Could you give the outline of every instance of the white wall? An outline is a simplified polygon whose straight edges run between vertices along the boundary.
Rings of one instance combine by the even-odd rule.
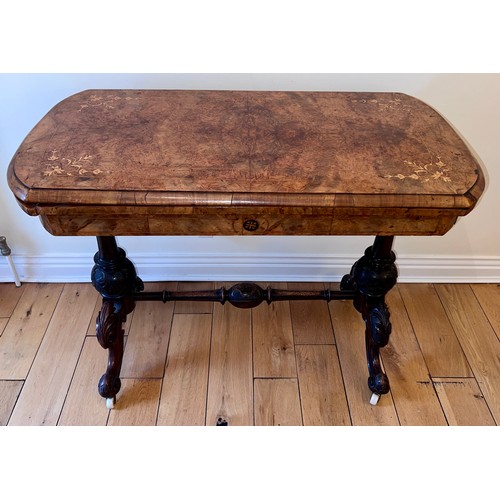
[[[6,172],[9,161],[28,132],[51,107],[71,94],[90,88],[231,89],[257,90],[400,91],[422,99],[447,118],[477,154],[488,177],[487,189],[477,208],[443,237],[398,237],[395,242],[401,281],[500,281],[500,231],[496,220],[500,211],[500,151],[500,74],[408,74],[74,74],[0,74],[0,235],[6,236],[22,281],[88,281],[96,244],[93,238],[71,237],[54,237],[45,232],[37,219],[26,215],[17,205],[7,185]],[[365,237],[147,237],[121,237],[119,242],[137,266],[143,279],[211,279],[308,280],[337,280],[373,241]],[[0,282],[13,280],[5,259],[0,258]]]

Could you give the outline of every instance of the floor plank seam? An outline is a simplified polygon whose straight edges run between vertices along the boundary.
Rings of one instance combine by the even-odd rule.
[[[12,406],[10,413],[7,419],[5,427],[10,425],[10,421],[13,414],[18,401],[25,384],[25,380],[22,380],[22,384],[21,388],[18,393],[16,397],[16,399],[13,405]]]
[[[81,359],[85,343],[86,336],[84,336],[80,350],[68,385],[59,414],[56,421],[55,426],[58,426],[65,406],[69,392],[72,386],[75,375]],[[87,329],[88,331],[88,326]]]
[[[260,377],[254,377],[254,380],[298,380],[298,376],[293,377],[289,376],[262,376]]]
[[[39,352],[45,338],[46,338],[46,334],[54,317],[55,312],[58,308],[66,285],[65,283],[61,288],[61,290],[57,298],[56,304],[51,313],[44,332],[37,347],[34,355],[31,361],[30,366],[23,381],[22,387],[17,397],[11,413],[9,417],[8,425],[20,398],[25,388],[26,382],[30,374],[34,363],[37,358]],[[16,303],[16,308],[21,298],[25,292],[26,288],[24,289]],[[12,312],[11,317],[15,310],[15,307]]]
[[[433,392],[436,398],[442,413],[448,426],[451,425],[450,424],[441,400],[434,384],[432,381],[432,378],[427,360],[425,356],[413,322],[406,303],[400,289],[396,285],[396,290],[404,307],[404,313],[408,319],[411,330],[420,354],[422,358],[424,366],[425,366],[429,383],[431,384]],[[451,328],[456,337],[454,330],[450,321],[447,316]],[[433,284],[431,284],[433,290],[437,293],[435,289]],[[396,404],[394,401],[395,406],[396,408]],[[470,365],[468,361],[466,362]]]
[[[253,426],[256,426],[256,415],[255,408],[256,404],[255,395],[255,367],[254,344],[254,333],[253,328],[254,322],[253,313],[253,309],[250,309],[250,321],[251,343],[251,350],[252,356],[251,354],[252,361],[251,359],[252,377],[252,406]]]
[[[473,369],[472,363],[470,361],[463,346],[459,335],[457,335],[451,318],[445,305],[442,297],[438,290],[435,286],[435,284],[432,284],[434,289],[448,320],[456,337],[461,350],[471,372],[476,380],[477,382],[477,378]],[[469,284],[469,286],[475,298],[475,295],[472,289]]]
[[[206,385],[205,406],[205,416],[204,420],[205,426],[209,426],[208,419],[208,403],[209,395],[210,379],[210,375],[211,369],[210,371],[212,357],[213,335],[213,319],[214,317],[212,313],[210,313],[212,318],[210,324],[210,343],[208,357],[208,368]]]
[[[496,336],[499,343],[500,343],[500,332],[498,332],[495,328],[481,302],[474,289],[475,288],[471,286],[472,293],[476,299],[476,300],[484,315],[491,327]]]
[[[289,303],[289,310],[291,323],[292,337],[292,341],[294,349],[294,356],[295,366],[297,377],[296,376],[297,382],[297,388],[299,400],[300,411],[302,426],[304,426],[303,404],[301,390],[301,386],[300,381],[296,346],[300,344],[295,343],[295,331],[292,313],[290,302]],[[287,287],[288,289],[288,284]]]
[[[458,342],[468,364],[471,372],[485,403],[488,410],[492,417],[494,422],[498,425],[498,423],[490,406],[488,399],[484,395],[481,385],[480,380],[478,379],[475,371],[473,365],[469,359],[464,348],[463,347],[461,339],[459,335],[456,335]],[[438,296],[443,308],[450,323],[452,325],[453,331],[455,331],[452,320],[449,315],[448,310],[445,306],[443,299],[437,288],[436,290],[437,296]],[[485,313],[479,301],[474,293],[474,291],[470,284],[466,284],[471,291],[480,309],[483,313],[488,323],[490,324],[489,319]],[[492,331],[496,334],[495,330]]]
[[[342,381],[342,389],[343,389],[348,411],[350,426],[353,426],[353,420],[351,412],[351,405],[350,405],[347,391],[345,382],[344,375],[342,368],[339,351],[338,352],[338,347],[335,343],[334,346],[338,360],[339,364],[340,374]],[[333,327],[333,323],[332,326],[332,330],[334,331]]]
[[[404,307],[404,312],[408,320],[411,327],[412,332],[420,353],[422,357],[427,373],[429,380],[431,380],[431,375],[428,364],[426,359],[419,339],[413,322],[404,299],[403,295],[396,285],[396,291],[398,294]],[[433,288],[434,290],[434,286],[432,284]],[[454,329],[452,328],[452,329],[454,333]],[[450,325],[452,327],[451,322]]]
[[[258,326],[254,310],[249,311],[250,332],[245,342],[250,344],[250,353],[246,349],[245,367],[249,361],[251,365],[246,368],[244,406],[238,405],[229,416],[228,425],[232,425],[249,411],[244,425],[271,425],[273,413],[276,417],[276,425],[284,425],[284,421],[292,419],[296,425],[321,425],[326,426],[332,415],[337,416],[336,408],[342,408],[342,420],[346,426],[362,425],[381,425],[388,424],[393,426],[420,425],[428,426],[441,425],[451,426],[478,425],[498,426],[499,422],[493,413],[497,411],[498,393],[495,384],[498,368],[491,350],[496,354],[498,334],[493,325],[498,323],[497,312],[493,309],[497,297],[489,296],[490,288],[478,289],[476,294],[473,284],[439,286],[430,282],[428,290],[435,292],[437,299],[432,298],[433,307],[442,307],[444,318],[439,311],[439,324],[446,328],[445,320],[449,322],[451,330],[450,335],[455,335],[458,346],[451,352],[463,354],[464,359],[460,366],[468,365],[469,373],[465,370],[454,370],[455,363],[435,364],[427,340],[432,333],[436,333],[436,327],[431,318],[427,318],[425,322],[417,322],[418,318],[415,314],[415,305],[405,301],[411,301],[411,289],[403,290],[396,287],[394,293],[399,294],[398,301],[393,302],[395,326],[400,324],[404,334],[401,338],[406,340],[400,345],[398,331],[394,329],[389,342],[393,341],[399,350],[394,354],[408,360],[410,369],[414,360],[418,360],[418,368],[408,380],[403,377],[401,389],[399,385],[400,381],[396,379],[394,388],[398,390],[396,395],[391,391],[385,398],[384,404],[374,407],[369,406],[359,388],[353,389],[351,366],[348,359],[341,358],[340,354],[345,347],[346,342],[358,345],[360,340],[358,336],[366,334],[360,323],[358,327],[342,321],[350,321],[351,316],[350,304],[334,309],[328,306],[328,312],[333,343],[326,342],[314,343],[315,338],[307,329],[308,325],[317,325],[309,320],[307,316],[297,317],[297,324],[292,319],[292,303],[288,300],[288,306],[280,308],[280,314],[289,313],[291,322],[291,343],[294,353],[295,375],[292,368],[287,376],[278,375],[274,376],[263,371],[264,376],[255,376],[256,362],[255,341],[261,337],[254,337],[254,327],[263,328],[266,324]],[[199,416],[201,425],[212,426],[217,424],[208,419],[220,416],[213,414],[218,403],[210,397],[211,390],[213,397],[217,377],[216,366],[212,364],[219,347],[214,341],[214,332],[216,327],[214,323],[215,308],[210,312],[195,312],[184,310],[175,313],[176,303],[170,319],[162,323],[162,333],[168,336],[168,343],[163,338],[163,345],[167,344],[164,358],[160,358],[157,365],[158,371],[147,376],[121,377],[122,381],[137,381],[140,388],[140,398],[142,398],[143,387],[155,387],[154,400],[148,400],[148,411],[142,415],[139,408],[132,409],[127,405],[116,408],[111,411],[97,406],[84,415],[80,415],[78,420],[82,422],[96,421],[107,426],[121,425],[125,422],[134,422],[127,425],[141,425],[140,421],[148,421],[148,425],[159,426],[160,407],[162,403],[162,393],[172,348],[172,329],[175,317],[179,322],[186,315],[192,315],[205,324],[204,349],[204,369],[197,385],[199,397]],[[24,369],[29,366],[25,376],[21,371],[15,379],[0,378],[0,382],[5,383],[8,406],[4,408],[2,421],[6,426],[20,425],[10,423],[18,420],[18,412],[28,404],[31,412],[36,412],[37,407],[41,408],[35,400],[27,401],[27,390],[31,391],[35,376],[34,367],[43,364],[48,367],[47,360],[41,359],[48,354],[48,343],[56,329],[62,336],[61,326],[57,328],[61,312],[67,308],[65,294],[73,284],[67,283],[60,287],[59,294],[53,293],[50,298],[50,308],[42,310],[51,313],[45,315],[45,330],[37,329],[37,345],[35,341]],[[74,410],[75,394],[75,383],[79,384],[80,371],[95,361],[95,356],[85,361],[85,347],[88,337],[90,342],[97,342],[95,335],[89,333],[94,313],[97,309],[98,296],[80,346],[73,342],[71,350],[71,362],[65,370],[65,385],[57,395],[57,405],[52,405],[50,424],[56,426],[63,426],[70,409]],[[316,405],[310,406],[311,396],[308,390],[316,391],[315,404],[319,404],[323,400],[325,385],[330,378],[317,377],[317,372],[311,380],[309,371],[302,373],[304,360],[312,356],[311,363],[316,357],[316,353],[323,353],[318,360],[327,353],[337,355],[339,372],[333,389],[330,384],[328,394],[338,398],[340,404],[323,408],[319,413],[310,413],[312,408],[317,412]],[[12,313],[18,308],[18,315],[21,320],[23,308],[28,308],[31,303],[30,297],[39,295],[44,304],[48,297],[44,294],[34,294],[32,288],[28,297],[26,287],[19,296]],[[386,351],[382,348],[381,355],[382,364],[389,368],[400,358],[393,358],[391,349]],[[87,312],[93,298],[86,289],[85,310],[86,314],[81,316],[79,323],[86,324]],[[75,333],[79,340],[84,329],[75,330],[69,319],[67,325],[68,331]],[[238,329],[239,321],[234,324],[224,323],[229,335]],[[226,374],[224,380],[234,381],[236,391],[244,387],[232,377]],[[423,300],[422,289],[415,288],[415,300]],[[281,392],[286,387],[287,396],[283,399],[273,391]],[[296,342],[296,337],[301,335],[304,330],[304,342]],[[356,380],[363,378],[357,369],[353,373]],[[258,334],[272,333],[268,327]],[[130,331],[134,316],[127,326],[126,331]],[[429,366],[435,366],[435,374],[430,373]],[[326,327],[328,320],[324,317],[321,324]],[[427,360],[421,347],[427,347]],[[417,335],[415,326],[421,335],[422,345]],[[13,318],[12,314],[7,319],[6,326]],[[432,384],[432,390],[422,386]],[[337,335],[343,342],[338,346]],[[177,332],[180,336],[184,332],[182,328]],[[132,407],[137,401],[133,395]],[[170,401],[163,401],[164,405],[170,405]],[[58,291],[50,288],[47,293]],[[208,365],[205,366],[208,350]],[[447,375],[448,372],[462,375]],[[87,397],[87,388],[82,396]],[[208,343],[208,329],[211,337]],[[443,334],[443,340],[450,340]],[[344,396],[346,404],[340,401]],[[411,412],[421,413],[419,417]],[[413,322],[409,310],[414,315]],[[485,351],[484,345],[491,347]],[[484,304],[480,301],[479,296],[484,300]],[[293,392],[295,397],[288,398]],[[438,370],[439,366],[443,366],[443,370]],[[58,389],[52,384],[52,390]],[[287,406],[293,399],[293,405]],[[50,352],[48,359],[53,359]],[[142,325],[141,330],[148,326]],[[10,386],[9,381],[16,385]],[[48,338],[46,332],[51,332]],[[408,359],[410,354],[413,361]],[[401,371],[405,367],[401,364]],[[466,355],[465,348],[470,356]],[[270,400],[270,394],[274,394]]]
[[[30,367],[26,375],[25,380],[29,377],[30,372],[34,362],[38,354],[46,335],[46,333],[49,329],[55,313],[59,306],[66,284],[61,288],[61,289],[54,308],[52,311],[51,315],[44,332],[38,345],[34,356],[30,365]]]
[[[163,374],[161,378],[159,394],[159,398],[157,408],[155,420],[155,426],[158,426],[158,422],[160,410],[161,405],[162,401],[163,388],[168,361],[169,354],[171,341],[172,327],[174,320],[175,312],[173,312],[171,315],[169,330],[169,335],[163,369]],[[176,304],[175,303],[172,310],[175,311]],[[177,288],[177,285],[174,287]]]

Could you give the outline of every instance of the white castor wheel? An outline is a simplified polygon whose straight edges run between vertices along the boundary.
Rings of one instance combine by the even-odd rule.
[[[378,402],[380,398],[380,394],[372,393],[371,397],[370,398],[370,404],[374,406],[377,405]]]
[[[113,409],[115,405],[116,401],[116,397],[112,397],[114,398],[106,398],[106,408],[109,410]]]

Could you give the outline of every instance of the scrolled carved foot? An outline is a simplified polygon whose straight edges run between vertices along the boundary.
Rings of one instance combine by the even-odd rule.
[[[104,398],[110,399],[115,398],[121,387],[121,382],[120,378],[111,373],[105,373],[100,379],[98,385],[98,390],[100,395]]]
[[[369,374],[368,381],[368,387],[373,393],[370,403],[375,405],[378,401],[378,397],[374,399],[373,395],[379,396],[388,393],[390,389],[389,379],[382,369],[379,349],[387,344],[391,331],[391,324],[389,320],[389,310],[384,301],[370,302],[365,300],[363,310],[363,316],[365,320],[366,328],[365,334],[366,338],[366,351]]]
[[[106,372],[101,378],[98,384],[98,388],[99,394],[107,400],[107,405],[109,409],[110,400],[114,400],[121,387],[121,382],[119,376],[123,357],[124,331],[122,327],[122,323],[126,317],[127,308],[122,301],[104,299],[102,308],[97,317],[96,332],[97,337],[100,344],[103,348],[108,349],[108,363]]]
[[[386,394],[389,392],[390,388],[389,380],[385,373],[381,372],[375,375],[368,378],[368,386],[370,390],[374,393],[381,395],[382,394]]]

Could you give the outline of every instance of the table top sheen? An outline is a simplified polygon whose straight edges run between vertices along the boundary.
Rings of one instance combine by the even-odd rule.
[[[16,153],[9,167],[9,183],[20,203],[27,210],[33,206],[72,204],[103,205],[265,205],[360,206],[391,207],[409,206],[472,209],[485,186],[479,164],[460,137],[438,112],[415,98],[399,93],[211,91],[157,90],[90,90],[73,95],[55,106],[31,131]]]

